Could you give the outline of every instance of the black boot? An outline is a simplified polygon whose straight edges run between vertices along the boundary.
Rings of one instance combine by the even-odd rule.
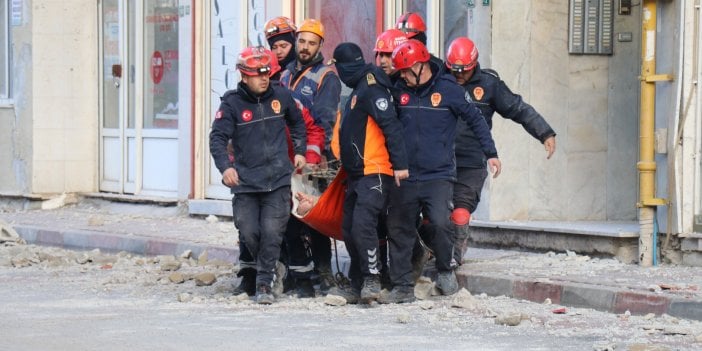
[[[232,291],[235,296],[240,294],[245,293],[249,296],[253,296],[256,292],[256,270],[253,268],[242,268],[237,274],[241,279],[239,285]]]

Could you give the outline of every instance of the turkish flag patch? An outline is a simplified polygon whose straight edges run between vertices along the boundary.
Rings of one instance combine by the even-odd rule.
[[[215,115],[215,119],[221,119],[223,115],[222,111],[220,110],[218,110]]]
[[[400,96],[400,104],[402,105],[406,105],[408,104],[410,99],[409,95],[405,93]]]
[[[249,110],[244,110],[241,116],[243,121],[248,122],[252,120],[253,116],[252,112]]]

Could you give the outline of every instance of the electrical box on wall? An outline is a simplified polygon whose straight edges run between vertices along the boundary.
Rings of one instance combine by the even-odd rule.
[[[570,0],[569,19],[569,53],[574,54],[593,54],[608,55],[613,53],[613,24],[614,0]]]

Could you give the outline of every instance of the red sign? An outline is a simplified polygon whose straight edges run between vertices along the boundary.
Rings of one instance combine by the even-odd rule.
[[[154,84],[159,84],[163,78],[164,72],[164,60],[162,55],[159,51],[155,51],[152,55],[151,62],[151,77]]]

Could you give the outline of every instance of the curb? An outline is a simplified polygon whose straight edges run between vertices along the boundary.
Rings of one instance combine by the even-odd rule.
[[[457,279],[460,286],[465,288],[473,294],[480,294],[484,293],[491,296],[504,296],[541,303],[547,298],[551,299],[552,303],[569,307],[590,308],[596,310],[620,314],[627,311],[635,315],[645,315],[651,313],[658,315],[666,314],[680,318],[702,321],[702,300],[671,297],[653,293],[628,289],[620,289],[604,286],[562,282],[543,281],[493,275],[472,274],[465,272],[457,272]]]
[[[508,277],[508,276],[478,274],[457,270],[456,274],[459,285],[475,295],[484,293],[490,296],[501,296],[541,303],[548,298],[555,304],[570,307],[589,308],[601,311],[620,314],[628,310],[631,314],[640,315],[651,313],[658,315],[666,314],[680,318],[702,321],[702,299],[687,299],[662,295],[649,292],[591,284],[545,281],[541,278]],[[147,256],[164,255],[179,255],[186,250],[191,250],[194,256],[198,256],[206,250],[210,259],[220,259],[237,265],[238,259],[238,248],[194,243],[190,242],[132,235],[119,235],[96,231],[80,230],[56,230],[26,225],[17,225],[13,227],[20,237],[30,244],[54,246],[70,249],[91,250],[96,248],[110,252],[126,251],[135,254]],[[424,273],[428,276],[435,278],[437,271],[429,267]]]
[[[30,244],[53,246],[69,249],[90,250],[97,248],[109,252],[115,252],[124,251],[145,256],[168,255],[178,256],[187,250],[192,250],[192,255],[196,257],[206,251],[209,259],[219,259],[236,264],[238,260],[239,247],[228,247],[195,243],[183,241],[132,235],[119,235],[96,231],[80,230],[53,230],[40,227],[24,225],[15,225],[13,227],[20,237]]]

